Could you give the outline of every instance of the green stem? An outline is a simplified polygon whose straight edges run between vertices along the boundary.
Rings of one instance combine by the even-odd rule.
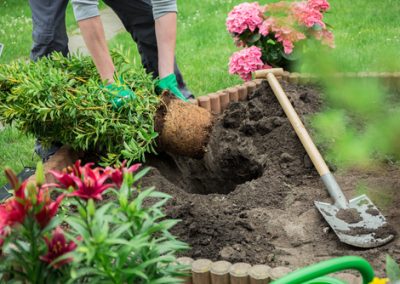
[[[92,220],[90,217],[90,213],[89,215],[82,201],[79,197],[75,198],[77,199],[78,203],[81,208],[85,209],[86,213],[86,218],[84,218],[87,229],[92,240],[94,241],[94,235],[92,229]],[[108,262],[105,263],[104,259],[100,259],[99,261],[103,270],[108,276],[112,281],[114,283],[119,283],[115,278],[115,276],[113,275],[111,270],[109,269],[110,263]],[[97,247],[97,244],[94,246]]]
[[[36,240],[37,242],[37,237],[35,234],[35,225],[34,218],[29,218],[31,221],[28,228],[30,243],[31,255],[33,267],[32,268],[32,273],[30,273],[32,278],[31,279],[31,283],[34,284],[38,283],[37,278],[38,267],[40,264],[37,245]]]

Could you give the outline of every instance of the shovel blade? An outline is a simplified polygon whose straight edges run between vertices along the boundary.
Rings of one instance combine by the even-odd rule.
[[[386,221],[385,217],[381,213],[366,195],[362,195],[349,201],[348,208],[342,209],[334,205],[326,203],[315,201],[315,205],[342,242],[354,246],[364,248],[371,248],[381,246],[391,241],[395,237],[395,232]]]

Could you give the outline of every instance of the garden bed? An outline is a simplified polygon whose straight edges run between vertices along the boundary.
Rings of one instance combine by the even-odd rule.
[[[142,181],[147,185],[154,185],[157,189],[171,194],[173,198],[165,208],[169,217],[183,220],[172,230],[180,239],[189,243],[192,249],[184,254],[194,258],[207,258],[213,260],[226,260],[232,262],[247,262],[253,264],[266,264],[272,267],[285,266],[296,268],[311,264],[325,259],[343,255],[357,255],[365,257],[378,271],[383,272],[385,256],[388,252],[396,258],[400,255],[400,242],[398,238],[385,246],[369,250],[357,249],[341,243],[314,206],[314,200],[332,202],[290,124],[266,82],[264,82],[248,100],[231,103],[215,123],[205,157],[199,160],[164,154],[149,158],[149,164],[156,168]],[[348,198],[353,198],[361,194],[360,185],[368,187],[367,194],[380,209],[394,229],[400,227],[399,209],[400,197],[397,193],[400,188],[400,170],[395,166],[387,164],[378,168],[366,170],[353,170],[335,173],[339,183]],[[321,105],[318,88],[289,83],[282,81],[282,85],[299,114],[303,117],[319,110]]]

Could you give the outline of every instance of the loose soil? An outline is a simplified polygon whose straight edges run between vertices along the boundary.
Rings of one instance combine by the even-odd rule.
[[[231,103],[228,109],[216,120],[205,155],[201,160],[165,154],[149,158],[149,165],[156,167],[143,181],[144,185],[154,185],[159,190],[174,196],[166,207],[168,217],[182,220],[173,230],[174,234],[191,245],[191,250],[184,254],[195,258],[208,258],[212,260],[227,260],[233,262],[264,263],[274,267],[282,265],[297,268],[330,258],[345,255],[359,255],[369,260],[378,271],[382,272],[386,253],[391,254],[395,258],[400,259],[400,242],[398,238],[383,247],[371,249],[357,249],[340,242],[313,204],[314,200],[327,202],[331,201],[311,162],[266,82],[245,102]],[[400,228],[400,213],[398,209],[400,202],[400,170],[392,165],[385,165],[382,169],[356,170],[334,173],[348,199],[362,194],[360,185],[368,185],[368,195],[386,217],[389,223],[396,229]],[[306,121],[307,115],[319,111],[321,104],[318,88],[290,84],[282,82],[283,87],[300,116]],[[371,215],[377,214],[371,211]]]
[[[357,223],[363,220],[360,214],[357,210],[357,209],[352,208],[350,209],[341,209],[336,213],[336,217],[341,220],[345,221],[346,223],[351,224]]]

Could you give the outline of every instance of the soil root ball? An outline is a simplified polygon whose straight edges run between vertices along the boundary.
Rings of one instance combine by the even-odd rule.
[[[156,118],[156,131],[160,133],[158,144],[161,150],[187,157],[200,158],[204,155],[205,149],[208,142],[213,123],[213,117],[209,111],[192,104],[186,103],[180,100],[170,99],[167,97],[164,101],[165,105],[161,107]]]

